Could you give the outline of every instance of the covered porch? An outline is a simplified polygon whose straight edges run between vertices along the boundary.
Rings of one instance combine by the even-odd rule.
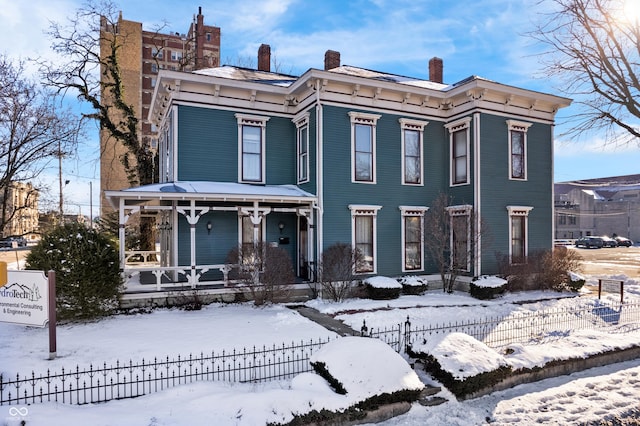
[[[315,244],[314,224],[316,197],[294,185],[256,185],[225,182],[187,182],[181,181],[155,184],[118,191],[105,191],[105,196],[118,211],[120,268],[125,282],[124,294],[161,293],[189,289],[214,290],[218,292],[235,284],[231,277],[233,269],[239,267],[226,259],[230,251],[243,245],[262,242],[281,247],[289,254],[298,282],[313,281],[317,256]],[[155,231],[155,250],[131,250],[127,245],[128,230],[139,220],[153,221]]]

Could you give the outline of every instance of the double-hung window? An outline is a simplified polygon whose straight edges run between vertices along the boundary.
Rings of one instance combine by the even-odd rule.
[[[451,172],[450,177],[450,183],[452,186],[456,185],[469,184],[470,159],[469,150],[469,130],[471,119],[468,117],[444,126],[449,130],[450,138],[450,153],[451,163],[450,168]]]
[[[309,114],[305,113],[301,117],[297,117],[294,121],[297,129],[297,184],[309,182]]]
[[[377,269],[376,224],[377,213],[381,206],[361,205],[348,205],[351,211],[352,221],[352,246],[359,252],[361,261],[357,262],[355,269],[355,273],[375,273]]]
[[[240,114],[236,114],[238,125],[238,137],[239,145],[238,149],[239,157],[239,182],[254,183],[265,183],[265,150],[266,124],[269,119],[268,117],[251,116]]]
[[[509,131],[509,178],[513,180],[527,180],[527,131],[531,124],[512,120],[506,120]]]
[[[378,115],[355,112],[349,112],[351,123],[352,169],[352,182],[365,183],[375,183],[376,179],[375,173],[376,163],[376,126],[377,120],[382,116]]]
[[[399,120],[401,127],[402,134],[401,138],[402,142],[402,183],[406,185],[423,185],[423,131],[428,122],[412,120],[401,118]]]
[[[400,206],[402,217],[402,248],[403,272],[412,272],[424,270],[423,262],[424,254],[424,215],[428,208],[420,206]]]
[[[471,218],[472,206],[468,205],[446,207],[450,217],[450,264],[452,268],[461,271],[471,271]]]
[[[510,262],[513,264],[518,264],[525,263],[528,255],[528,216],[533,207],[523,206],[506,206],[509,214],[509,233],[510,243],[509,252]]]

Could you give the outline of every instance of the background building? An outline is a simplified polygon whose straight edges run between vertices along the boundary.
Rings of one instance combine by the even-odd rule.
[[[592,235],[623,236],[640,242],[640,174],[555,183],[555,239],[572,239]]]
[[[0,204],[3,208],[2,216],[2,223],[4,226],[1,231],[1,237],[4,238],[12,236],[23,236],[29,240],[37,237],[38,229],[38,200],[39,194],[37,189],[33,187],[31,183],[12,182],[6,190],[0,193],[1,198],[5,193],[6,199]]]
[[[186,33],[163,34],[158,31],[146,31],[139,22],[124,20],[120,14],[117,25],[108,25],[104,19],[101,26],[101,57],[109,53],[108,45],[109,37],[113,35],[121,38],[120,54],[118,58],[123,78],[123,84],[125,91],[125,102],[134,106],[139,122],[140,143],[155,151],[157,143],[157,129],[147,119],[158,72],[162,69],[181,71],[189,71],[218,66],[220,59],[220,28],[204,24],[204,17],[200,7]],[[104,189],[123,189],[130,186],[123,166],[120,159],[126,151],[122,144],[112,139],[107,131],[102,130],[100,134],[100,143],[101,215],[111,207],[104,200]]]

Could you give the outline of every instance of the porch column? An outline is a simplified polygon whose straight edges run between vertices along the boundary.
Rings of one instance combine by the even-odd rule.
[[[125,267],[126,262],[125,251],[125,243],[126,239],[125,230],[125,226],[127,219],[124,212],[124,199],[120,197],[119,202],[119,227],[118,231],[119,245],[120,270],[123,271]]]
[[[190,226],[190,267],[191,271],[189,277],[189,281],[192,288],[196,288],[196,250],[195,245],[196,225],[203,214],[207,213],[211,209],[208,207],[200,207],[198,210],[195,205],[195,200],[190,200],[189,212],[182,208],[177,208],[177,211],[185,217]]]
[[[259,227],[262,221],[262,218],[271,212],[271,207],[265,207],[259,208],[259,201],[253,201],[253,208],[251,209],[244,207],[240,208],[241,213],[246,216],[249,216],[253,225],[253,241],[254,247],[257,246],[259,234]]]

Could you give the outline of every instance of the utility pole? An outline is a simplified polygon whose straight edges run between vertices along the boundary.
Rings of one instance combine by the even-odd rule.
[[[90,191],[90,228],[93,229],[93,213],[92,194],[92,181],[89,181]]]

